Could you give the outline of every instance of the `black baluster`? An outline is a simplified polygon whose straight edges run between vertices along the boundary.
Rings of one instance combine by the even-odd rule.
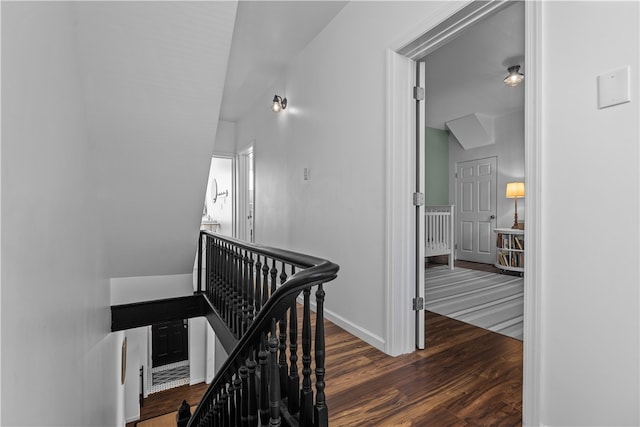
[[[269,394],[270,414],[269,427],[277,427],[281,425],[280,410],[280,404],[281,396],[280,389],[279,368],[277,362],[278,340],[273,336],[269,341],[269,369],[270,373],[269,384]]]
[[[224,279],[223,275],[224,267],[224,254],[222,242],[217,239],[215,247],[215,254],[216,258],[215,265],[216,275],[215,286],[217,295],[216,302],[216,306],[219,313],[224,314],[225,295],[224,292]]]
[[[215,240],[213,244],[211,256],[214,257],[213,262],[213,277],[211,289],[209,293],[211,301],[215,308],[220,312],[221,312],[223,305],[223,292],[221,276],[221,268],[222,262],[220,250],[220,241]]]
[[[234,382],[234,392],[236,401],[234,418],[235,416],[235,422],[231,425],[236,426],[241,426],[241,415],[242,399],[241,395],[242,389],[242,381],[237,373]]]
[[[260,395],[259,408],[261,425],[267,425],[269,422],[270,413],[269,404],[269,392],[268,369],[268,352],[265,345],[266,339],[263,333],[262,340],[261,349],[258,354],[259,367],[260,371]]]
[[[258,253],[257,258],[255,265],[255,281],[256,279],[255,288],[255,298],[254,296],[255,304],[255,312],[257,316],[262,306],[262,296],[261,273],[262,266],[261,261],[261,257]]]
[[[229,326],[232,313],[231,312],[231,290],[229,286],[230,280],[229,274],[230,268],[229,249],[227,243],[223,243],[222,249],[223,253],[223,265],[222,269],[224,302],[223,305],[223,318],[227,326]]]
[[[302,373],[303,377],[302,382],[302,388],[300,392],[300,425],[309,427],[313,425],[313,394],[311,376],[311,333],[310,300],[310,288],[306,288],[303,292],[304,300],[303,307],[302,344]]]
[[[226,387],[223,386],[220,400],[221,404],[221,411],[220,424],[223,426],[229,426],[229,410],[228,401],[229,395],[227,392]]]
[[[248,374],[248,383],[249,387],[248,392],[248,425],[252,427],[256,426],[257,420],[257,411],[258,413],[257,404],[256,375],[256,363],[253,357],[247,362]]]
[[[270,271],[271,281],[271,294],[272,296],[277,287],[277,274],[276,261],[274,258],[272,262],[272,267]]]
[[[268,261],[267,257],[265,255],[265,261],[262,268],[263,280],[262,302],[262,306],[264,306],[269,297],[269,285],[268,276],[269,272]]]
[[[279,358],[280,380],[281,381],[280,388],[283,398],[287,397],[288,380],[287,382],[288,374],[287,359],[286,355],[287,323],[286,312],[279,321]],[[285,282],[287,278],[287,275],[285,271],[285,265],[282,261],[282,268],[280,276],[280,285],[282,286]]]
[[[249,389],[248,380],[248,370],[246,365],[242,365],[239,371],[241,381],[242,393],[241,416],[241,421],[240,425],[243,427],[248,427],[248,405],[249,401],[248,396]]]
[[[212,403],[211,419],[211,423],[214,427],[215,426],[219,425],[218,420],[219,410],[219,406],[216,398]]]
[[[297,304],[295,300],[290,309],[289,334],[290,362],[290,367],[288,379],[288,409],[291,414],[296,414],[299,410],[299,401],[300,397],[299,388],[299,378],[297,362],[298,358],[297,353],[298,319],[297,318]],[[295,269],[292,265],[292,275],[295,274]]]
[[[255,294],[254,290],[255,285],[254,280],[254,261],[253,254],[250,254],[248,261],[248,270],[249,274],[248,279],[248,285],[247,289],[248,293],[247,297],[248,303],[248,316],[247,320],[248,322],[248,326],[253,323],[255,306],[256,306],[255,299]]]
[[[212,267],[211,262],[212,264],[211,247],[211,240],[207,235],[205,238],[205,262],[204,260],[205,268],[205,286],[207,290],[210,290],[212,283],[211,277],[212,271]]]
[[[242,321],[241,336],[247,331],[249,323],[249,259],[248,252],[246,249],[244,252],[244,256],[241,260],[242,264],[242,278],[241,282],[242,290]]]
[[[236,393],[234,382],[232,378],[228,384],[229,406],[229,425],[234,426],[238,425],[238,421],[236,417],[236,400],[235,391]]]
[[[242,301],[243,297],[242,293],[241,272],[241,262],[242,256],[239,248],[236,248],[234,252],[235,263],[233,283],[232,281],[235,290],[234,293],[236,298],[235,303],[234,333],[237,339],[242,335],[242,308],[243,304]]]
[[[324,375],[325,377],[325,348],[324,325],[323,307],[325,294],[321,283],[316,292],[316,313],[315,350],[315,356],[316,396],[316,401],[314,413],[314,423],[315,427],[328,427],[328,409],[326,405]]]

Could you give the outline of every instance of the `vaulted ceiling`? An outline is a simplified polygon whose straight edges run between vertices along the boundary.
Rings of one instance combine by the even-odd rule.
[[[120,277],[180,274],[192,272],[210,160],[215,138],[236,11],[236,2],[75,2],[78,64],[89,135],[94,154],[95,186],[101,217],[94,222],[104,233],[108,277]]]
[[[255,102],[261,102],[268,106],[273,94],[264,93],[279,77],[291,59],[303,49],[342,9],[346,5],[347,1],[239,1],[226,80],[220,118],[229,121],[237,121]]]

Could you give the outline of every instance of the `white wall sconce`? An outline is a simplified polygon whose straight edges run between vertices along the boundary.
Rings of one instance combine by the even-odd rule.
[[[524,74],[519,73],[520,65],[516,65],[514,66],[508,67],[508,72],[509,74],[505,77],[503,81],[505,85],[512,87],[518,86],[519,84],[523,82],[524,78]]]
[[[287,103],[287,99],[283,98],[276,94],[277,95],[274,95],[272,106],[272,110],[277,113],[282,111],[282,110],[286,109]]]

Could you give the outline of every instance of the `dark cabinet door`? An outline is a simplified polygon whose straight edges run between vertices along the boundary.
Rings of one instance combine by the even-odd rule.
[[[166,322],[152,326],[152,367],[162,366],[184,360],[188,360],[188,324],[187,320],[180,320],[178,321]]]

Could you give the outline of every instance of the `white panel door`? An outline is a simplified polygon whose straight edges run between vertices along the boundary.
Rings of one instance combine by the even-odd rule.
[[[495,226],[496,210],[496,181],[497,177],[496,168],[497,160],[495,156],[489,158],[457,163],[456,176],[458,205],[457,226],[458,233],[457,244],[457,259],[485,263],[495,263],[495,245],[492,230]]]

